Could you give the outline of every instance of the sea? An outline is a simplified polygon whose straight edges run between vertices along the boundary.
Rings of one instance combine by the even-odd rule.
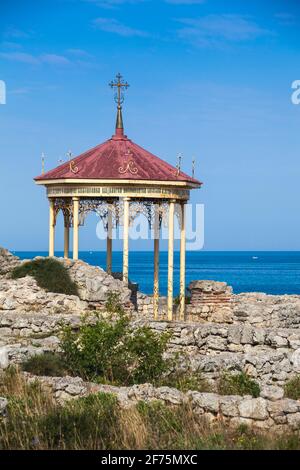
[[[196,252],[186,252],[186,285],[195,280],[207,280],[224,281],[233,287],[234,293],[247,292],[262,292],[270,294],[300,294],[300,252],[276,251],[277,252],[265,251],[252,252],[246,251],[228,251],[218,252],[202,251]],[[151,294],[153,290],[153,253],[149,251],[132,251],[129,255],[129,276],[131,281],[137,283],[142,292]],[[80,259],[92,265],[99,266],[105,269],[106,252],[88,251],[83,251],[78,254]],[[167,289],[167,279],[168,253],[161,251],[160,256],[160,267],[159,278],[161,295],[166,295]],[[174,296],[179,293],[179,252],[174,252]],[[113,271],[118,272],[122,271],[122,252],[113,252]],[[15,251],[16,255],[23,259],[29,259],[39,256],[47,256],[47,252],[25,252]],[[55,256],[63,256],[63,252],[56,252]]]

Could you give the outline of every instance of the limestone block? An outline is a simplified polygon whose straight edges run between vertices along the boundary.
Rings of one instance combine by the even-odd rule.
[[[269,415],[267,410],[266,401],[266,400],[260,397],[258,398],[249,398],[243,399],[241,403],[239,404],[239,408],[240,416],[245,418],[249,418],[257,420],[263,420],[267,419]]]
[[[284,389],[280,387],[273,385],[275,386],[264,386],[261,390],[260,396],[269,400],[274,401],[282,399],[284,395]]]
[[[201,408],[205,411],[207,411],[215,413],[219,412],[220,406],[219,398],[220,399],[219,395],[212,393],[189,392],[188,392],[188,395],[193,405]]]

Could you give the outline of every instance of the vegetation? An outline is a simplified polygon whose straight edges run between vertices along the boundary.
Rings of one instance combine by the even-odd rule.
[[[183,392],[190,390],[201,392],[211,392],[213,391],[212,387],[200,372],[176,371],[164,377],[155,385],[173,387],[178,389]]]
[[[80,376],[84,379],[104,383],[109,383],[119,385],[126,385],[149,382],[156,383],[169,371],[172,361],[163,357],[170,337],[168,333],[158,334],[154,332],[146,325],[132,330],[129,317],[125,314],[118,300],[118,294],[112,293],[108,298],[106,309],[111,315],[107,320],[100,317],[91,324],[88,316],[83,318],[78,330],[74,331],[71,327],[66,325],[62,328],[61,337],[61,354],[45,354],[30,358],[22,366],[24,370],[37,375],[61,376],[67,373]]]
[[[163,357],[169,338],[169,334],[157,334],[148,327],[144,326],[131,331],[129,318],[122,313],[118,318],[114,321],[99,319],[91,326],[84,319],[78,331],[74,332],[71,327],[66,326],[63,331],[61,345],[63,357],[71,373],[80,376],[85,379],[122,385],[128,385],[136,383],[155,382],[170,368],[170,361]]]
[[[157,334],[146,325],[132,330],[129,317],[125,313],[119,301],[118,293],[110,293],[107,300],[106,309],[110,316],[105,319],[100,317],[92,324],[88,322],[88,316],[83,318],[78,330],[74,331],[71,326],[64,326],[61,335],[61,353],[57,354],[48,353],[30,358],[23,365],[24,370],[37,375],[61,376],[66,373],[79,376],[86,380],[123,386],[148,382],[158,386],[167,386],[176,388],[182,391],[195,390],[201,392],[210,392],[215,390],[199,372],[190,372],[176,369],[177,356],[166,358],[167,345],[170,339],[170,333]],[[220,378],[217,384],[217,392],[223,395],[251,395],[258,398],[260,392],[259,385],[244,373],[234,375],[225,372]]]
[[[61,355],[52,353],[44,353],[44,354],[33,356],[26,360],[22,365],[23,370],[31,373],[35,375],[46,376],[62,376],[66,374],[67,368]]]
[[[22,264],[14,268],[11,275],[13,279],[21,278],[29,275],[35,278],[39,287],[43,288],[51,292],[58,293],[62,293],[68,295],[78,295],[76,284],[72,281],[66,268],[57,260],[49,258],[44,258],[42,259],[36,259]]]
[[[185,303],[186,305],[190,304],[191,298],[191,294],[188,292],[186,292],[185,297]],[[180,303],[180,295],[176,295],[178,296],[174,297],[174,304],[178,306]]]
[[[248,449],[300,449],[299,433],[281,436],[260,433],[243,426],[236,430],[231,429],[220,423],[211,427],[187,405],[176,407],[167,406],[159,402],[147,403],[141,402],[135,407],[121,410],[114,396],[102,393],[71,401],[62,406],[55,403],[47,392],[42,390],[38,383],[27,383],[15,369],[7,369],[0,385],[0,395],[9,398],[7,417],[0,419],[0,449],[34,449],[38,450],[51,449],[92,449],[109,450],[118,449],[122,450],[131,449],[169,450],[176,449]]]
[[[285,396],[292,399],[296,400],[300,399],[300,375],[298,375],[294,377],[287,382],[284,387]]]
[[[260,388],[257,382],[251,379],[248,375],[243,372],[237,374],[233,374],[225,373],[221,376],[218,382],[218,393],[222,395],[250,395],[256,398],[260,395]]]

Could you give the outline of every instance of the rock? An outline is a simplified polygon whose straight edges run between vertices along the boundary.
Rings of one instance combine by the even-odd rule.
[[[206,344],[208,348],[215,350],[225,351],[226,349],[227,340],[217,336],[210,336],[207,340]]]
[[[170,403],[175,405],[179,405],[183,403],[184,398],[184,394],[178,390],[173,388],[167,387],[158,387],[160,388],[156,389],[155,395],[158,400],[162,400],[165,402]]]
[[[209,293],[214,292],[220,294],[218,293],[223,293],[227,291],[228,287],[231,292],[232,290],[233,289],[224,282],[222,282],[203,280],[198,280],[196,281],[192,281],[189,285],[188,289],[191,291],[196,289],[202,291],[200,292]]]
[[[299,349],[300,347],[300,333],[295,334],[295,333],[288,337],[288,342],[291,348],[294,349]]]
[[[220,397],[220,409],[223,415],[226,416],[233,417],[237,417],[239,414],[238,405],[242,399],[241,397],[233,396],[224,396]]]
[[[7,312],[15,312],[19,314],[18,324],[13,327],[21,328],[25,327],[27,320],[23,313],[32,313],[37,312],[51,314],[77,313],[80,314],[87,310],[88,305],[80,300],[77,296],[60,294],[48,292],[38,287],[36,282],[31,276],[26,277],[14,280],[10,279],[6,279],[0,283],[0,310]]]
[[[300,372],[300,347],[293,352],[293,353],[290,358],[291,362],[293,365],[293,367],[294,371],[299,372]]]
[[[7,368],[9,364],[8,351],[8,350],[7,346],[3,346],[1,347],[0,348],[0,368],[3,369]]]
[[[294,430],[299,430],[300,428],[300,414],[299,412],[297,413],[291,414],[287,416],[287,421],[290,427]]]
[[[72,400],[73,398],[73,396],[62,390],[60,390],[55,393],[55,397],[58,403],[63,404],[68,401]]]
[[[282,399],[284,395],[284,389],[280,387],[276,386],[264,386],[261,391],[260,396],[269,400],[274,401]]]
[[[224,307],[219,308],[212,312],[211,316],[210,317],[210,321],[217,323],[232,323],[232,310],[230,307],[226,307],[222,306]]]
[[[2,397],[0,397],[0,416],[5,416],[7,412],[8,400],[6,398]]]
[[[61,261],[69,271],[71,279],[75,282],[78,287],[80,299],[90,302],[99,302],[104,304],[107,299],[107,294],[109,291],[114,292],[118,292],[120,296],[120,300],[122,304],[126,303],[130,304],[131,290],[121,281],[108,274],[102,269],[99,267],[91,266],[81,261],[72,262],[61,259]]]
[[[228,329],[228,342],[231,343],[238,345],[241,343],[241,329],[242,331],[241,325],[231,325]]]
[[[0,248],[0,276],[5,276],[9,274],[14,268],[20,264],[20,259],[12,254],[7,250],[1,247]]]
[[[298,402],[294,400],[286,398],[273,402],[269,401],[268,406],[268,410],[272,418],[276,417],[277,416],[281,416],[286,414],[297,413],[300,409],[300,402]]]
[[[253,340],[253,328],[249,326],[245,325],[247,326],[244,326],[241,332],[241,341],[240,339],[241,344],[252,344]]]
[[[266,402],[263,398],[245,398],[247,399],[243,399],[241,403],[239,404],[239,408],[240,416],[245,418],[249,418],[259,420],[264,420],[268,418],[268,413],[267,409]]]
[[[86,390],[86,388],[77,384],[71,383],[65,389],[66,392],[71,395],[82,395]]]
[[[287,346],[288,342],[286,338],[283,338],[283,337],[279,335],[275,335],[272,339],[272,345],[277,348],[279,348]]]
[[[219,401],[220,397],[217,394],[213,393],[188,392],[187,392],[187,394],[191,401],[193,406],[196,406],[203,409],[205,411],[213,412],[216,413],[218,412],[220,407],[219,405]]]
[[[256,367],[253,364],[249,363],[250,364],[246,364],[244,368],[244,372],[249,376],[253,378],[257,378],[258,374]]]

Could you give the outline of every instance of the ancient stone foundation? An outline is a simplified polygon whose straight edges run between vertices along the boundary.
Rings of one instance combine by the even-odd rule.
[[[60,259],[77,285],[79,296],[49,293],[39,287],[31,276],[14,280],[10,278],[10,271],[22,261],[0,248],[0,367],[5,368],[10,364],[20,363],[32,355],[59,350],[59,331],[63,322],[77,329],[83,314],[88,314],[89,321],[94,322],[99,312],[104,313],[109,292],[118,292],[123,307],[131,316],[133,328],[146,324],[158,333],[168,330],[171,334],[167,355],[178,354],[177,368],[183,371],[199,372],[213,386],[225,371],[235,375],[243,371],[259,384],[261,391],[259,398],[243,397],[222,397],[215,394],[203,394],[193,391],[183,394],[173,389],[162,388],[156,389],[149,385],[116,389],[84,384],[79,378],[42,378],[43,382],[51,382],[57,398],[76,396],[101,389],[114,392],[130,401],[138,399],[162,399],[169,403],[181,403],[187,399],[196,411],[212,420],[225,419],[232,424],[237,423],[255,424],[259,427],[268,427],[300,429],[300,402],[284,398],[284,384],[300,373],[300,296],[294,295],[273,296],[262,293],[244,293],[236,295],[226,283],[210,281],[193,281],[189,287],[191,297],[186,309],[185,321],[166,322],[166,299],[161,297],[159,303],[159,321],[153,321],[152,297],[139,292],[134,292],[120,280],[109,275],[103,270],[79,261],[68,261]]]
[[[121,406],[125,408],[135,405],[142,400],[147,402],[160,401],[171,406],[189,405],[194,412],[212,424],[219,422],[233,426],[248,425],[263,430],[281,432],[300,429],[300,402],[276,396],[265,398],[254,398],[250,396],[220,396],[214,393],[202,393],[194,391],[182,392],[176,389],[167,387],[154,387],[150,384],[136,385],[129,387],[118,387],[85,382],[78,377],[37,377],[25,373],[26,380],[30,382],[37,380],[52,393],[53,397],[60,403],[76,398],[99,392],[112,393],[116,396]]]

